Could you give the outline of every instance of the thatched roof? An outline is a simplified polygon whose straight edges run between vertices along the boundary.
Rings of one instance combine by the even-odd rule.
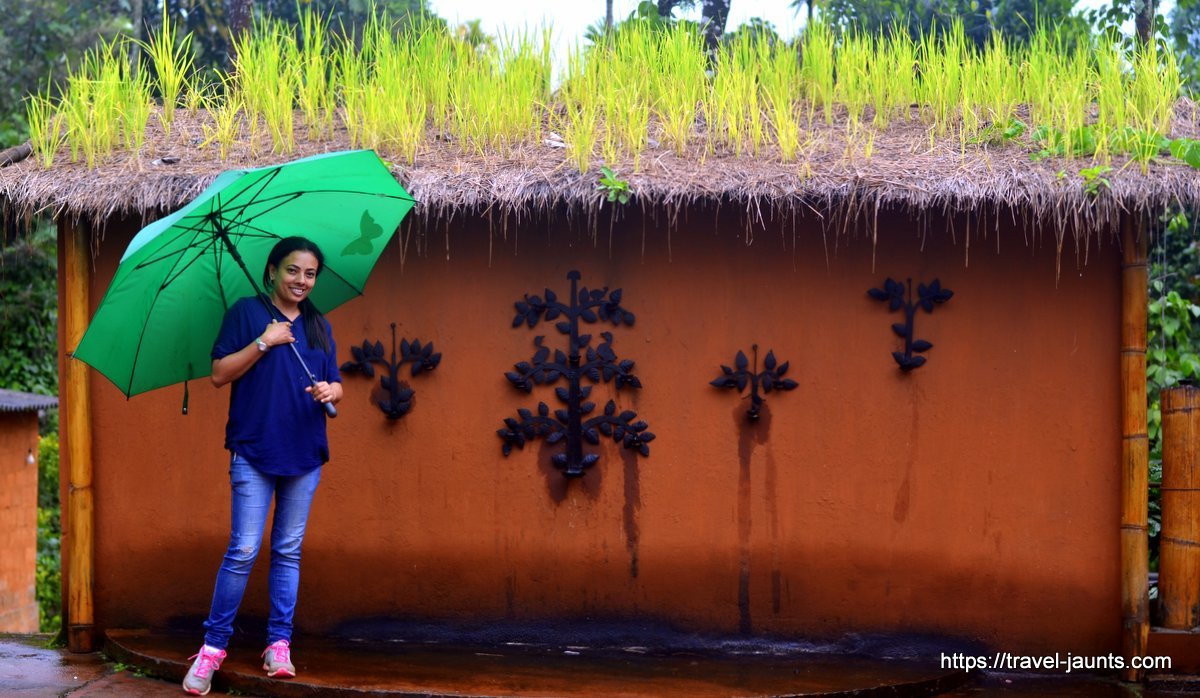
[[[775,152],[746,153],[706,152],[701,145],[681,157],[653,142],[638,162],[609,163],[634,189],[634,205],[676,211],[699,202],[744,208],[752,217],[814,213],[831,220],[853,214],[870,216],[884,207],[925,214],[994,211],[1051,224],[1058,232],[1110,230],[1123,212],[1159,212],[1173,205],[1200,206],[1200,172],[1176,160],[1152,161],[1146,171],[1123,156],[1111,158],[1106,187],[1086,192],[1080,170],[1098,164],[1090,158],[1031,160],[1029,143],[963,144],[955,134],[936,137],[919,121],[897,122],[878,132],[866,127],[850,139],[844,122],[828,125],[819,119],[801,136],[808,141],[796,162],[783,162]],[[223,162],[212,145],[203,148],[202,114],[179,113],[168,141],[152,118],[145,149],[136,156],[121,152],[94,170],[60,152],[51,169],[43,169],[32,157],[0,169],[0,197],[6,198],[10,213],[44,212],[103,220],[115,214],[154,217],[181,205],[202,191],[221,170],[262,166],[352,146],[343,130],[320,142],[305,142],[298,120],[296,150],[286,154],[271,154],[269,144],[259,144],[256,153],[243,143]],[[481,212],[535,215],[558,207],[590,215],[612,206],[597,188],[599,157],[585,175],[569,164],[555,135],[546,131],[544,141],[486,154],[470,153],[442,137],[429,139],[411,164],[392,159],[395,175],[418,200],[420,216],[428,221]],[[1184,99],[1177,106],[1171,137],[1200,138],[1200,108]]]

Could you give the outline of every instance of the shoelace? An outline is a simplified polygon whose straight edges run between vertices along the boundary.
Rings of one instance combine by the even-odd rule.
[[[269,646],[268,649],[272,654],[273,660],[276,663],[289,663],[290,648],[286,641],[279,641]]]
[[[206,678],[210,672],[219,669],[220,660],[219,656],[201,651],[189,658],[189,660],[199,658],[195,672],[196,677]]]

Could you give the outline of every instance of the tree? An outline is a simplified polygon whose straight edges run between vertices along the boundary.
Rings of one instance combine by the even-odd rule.
[[[1156,12],[1154,0],[1135,0],[1135,20],[1136,34],[1138,38],[1139,44],[1144,45],[1150,42],[1153,32]]]
[[[162,13],[166,11],[185,33],[192,32],[196,66],[228,69],[233,52],[233,37],[254,21],[272,18],[290,25],[298,25],[300,13],[310,9],[327,20],[332,29],[354,37],[373,13],[386,15],[400,24],[416,16],[430,16],[427,0],[309,0],[299,3],[293,0],[157,0],[148,4],[144,17],[145,27],[151,29],[161,26]]]
[[[58,81],[64,79],[70,66],[74,65],[86,50],[104,38],[110,38],[128,27],[128,18],[120,14],[118,3],[74,3],[57,0],[0,0],[0,15],[5,19],[0,25],[0,149],[26,140],[24,97],[49,88],[55,92]]]
[[[705,34],[706,44],[710,52],[715,51],[724,35],[730,9],[730,0],[704,0],[702,12],[702,24]]]
[[[56,322],[57,306],[55,231],[53,225],[45,225],[35,233],[25,234],[5,244],[0,250],[0,296],[5,300],[0,306],[0,388],[53,395],[58,391]]]
[[[945,32],[956,21],[962,21],[967,36],[977,48],[985,48],[994,31],[1000,31],[1008,40],[1026,42],[1039,26],[1061,24],[1067,26],[1069,34],[1087,32],[1086,22],[1082,18],[1071,16],[1074,0],[829,0],[816,6],[817,13],[825,22],[840,32],[861,32],[872,35],[888,35],[898,27],[914,38]],[[791,6],[798,12],[802,6],[807,6],[811,20],[814,5],[808,0],[793,0]]]
[[[585,38],[594,43],[601,37],[619,30],[621,25],[630,22],[644,22],[655,28],[670,28],[683,19],[677,20],[672,16],[676,9],[683,10],[694,9],[698,4],[701,8],[702,16],[700,25],[704,33],[706,44],[710,54],[714,54],[719,43],[726,38],[725,31],[732,0],[643,0],[633,12],[621,23],[614,25],[607,17],[604,25],[597,24],[589,26],[585,33]]]
[[[1194,94],[1200,87],[1200,0],[1180,0],[1171,13],[1169,29],[1176,53],[1180,60],[1182,72],[1188,87]]]
[[[230,35],[235,44],[251,28],[254,4],[252,0],[230,0],[229,5],[229,13]]]

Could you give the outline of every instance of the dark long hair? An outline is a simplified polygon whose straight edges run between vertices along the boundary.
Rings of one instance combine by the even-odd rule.
[[[272,288],[270,268],[274,267],[278,270],[280,263],[289,255],[297,251],[310,252],[317,259],[317,272],[318,278],[324,266],[324,255],[318,246],[308,239],[297,236],[284,237],[272,248],[263,271],[262,284],[268,289]],[[319,349],[326,353],[331,351],[327,329],[328,325],[322,314],[307,296],[299,304],[310,349]]]

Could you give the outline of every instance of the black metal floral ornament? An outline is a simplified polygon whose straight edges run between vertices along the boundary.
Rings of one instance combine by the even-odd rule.
[[[926,340],[913,338],[915,314],[918,308],[924,309],[927,313],[932,313],[935,306],[947,302],[953,295],[952,291],[942,288],[937,278],[928,285],[919,284],[915,302],[912,296],[912,280],[908,278],[906,286],[888,277],[882,289],[873,288],[868,291],[869,295],[876,300],[889,303],[889,312],[903,308],[905,312],[905,323],[893,323],[892,328],[896,335],[905,340],[904,352],[894,351],[892,355],[902,371],[910,371],[923,365],[926,361],[926,357],[913,355],[927,352],[934,345]]]
[[[710,385],[720,388],[736,389],[740,393],[749,385],[751,389],[751,406],[747,411],[747,417],[754,422],[759,418],[762,405],[766,398],[759,394],[760,387],[764,395],[774,390],[790,391],[798,387],[798,382],[782,377],[787,373],[789,361],[778,365],[772,350],[768,350],[764,363],[764,370],[758,373],[757,344],[752,344],[752,351],[754,355],[753,368],[750,367],[750,361],[740,349],[735,357],[734,368],[721,364],[723,375],[711,381]]]
[[[536,352],[530,361],[517,363],[505,376],[515,388],[530,394],[534,385],[551,385],[563,379],[566,385],[556,387],[555,394],[566,407],[552,410],[545,402],[539,402],[537,410],[518,409],[518,418],[505,418],[505,427],[497,432],[503,441],[503,454],[509,455],[513,447],[523,448],[526,442],[542,436],[549,445],[565,441],[564,451],[553,456],[551,462],[568,477],[578,477],[599,460],[599,454],[585,454],[583,442],[599,445],[601,434],[644,456],[649,456],[649,442],[655,438],[644,421],[636,420],[636,412],[628,410],[618,412],[615,401],[609,400],[600,415],[583,419],[596,410],[595,402],[587,401],[593,386],[581,384],[584,376],[593,383],[613,382],[616,389],[641,387],[641,382],[633,373],[634,361],[618,359],[612,348],[613,336],[609,331],[601,333],[602,342],[594,348],[589,346],[593,336],[579,333],[580,323],[610,322],[615,326],[634,324],[635,315],[621,307],[622,290],[576,288],[580,273],[572,270],[568,275],[571,285],[568,303],[561,302],[553,291],[546,289],[544,298],[527,295],[515,304],[514,329],[526,323],[532,329],[541,320],[551,321],[563,317],[555,326],[560,333],[568,336],[567,352],[556,349],[551,360],[551,349],[543,344],[544,336],[535,337]]]
[[[396,354],[396,324],[391,322],[392,346],[390,360],[386,358],[384,346],[378,341],[372,344],[365,339],[361,346],[350,346],[354,360],[341,365],[340,370],[347,373],[360,373],[369,378],[374,377],[375,371],[373,364],[378,364],[387,370],[387,375],[380,376],[380,385],[387,396],[376,399],[376,404],[389,420],[399,420],[412,409],[412,398],[415,392],[400,381],[399,371],[406,364],[412,364],[410,376],[415,377],[421,373],[434,370],[440,363],[442,354],[433,352],[433,342],[422,345],[418,339],[401,341],[399,361]]]

